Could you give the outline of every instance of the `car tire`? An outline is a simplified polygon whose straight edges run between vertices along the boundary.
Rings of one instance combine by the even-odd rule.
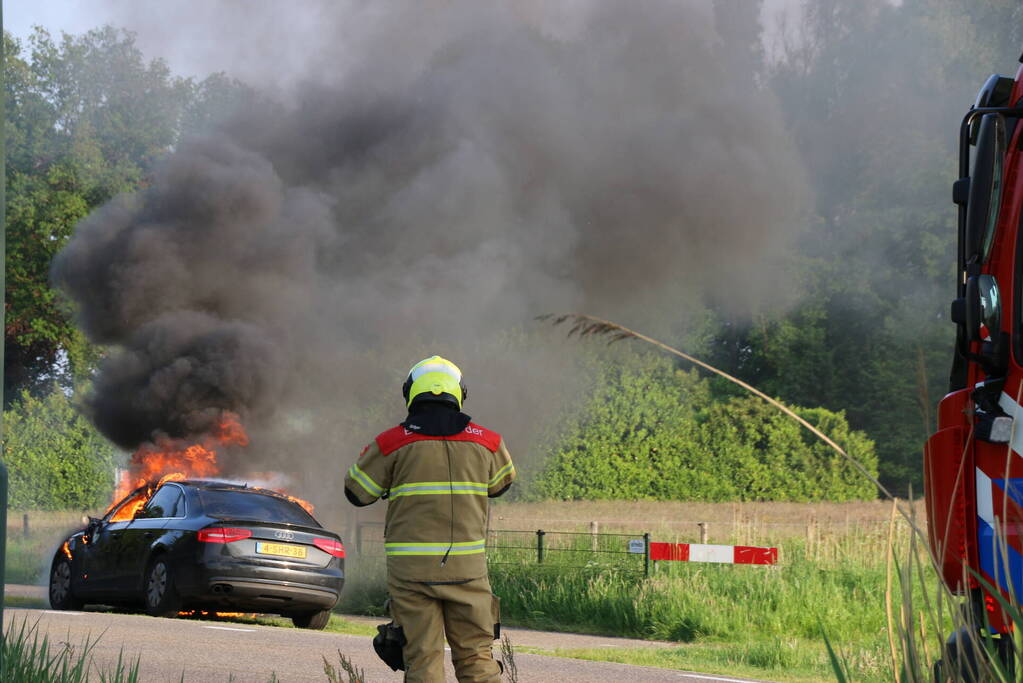
[[[49,581],[49,603],[52,609],[64,611],[77,611],[82,609],[84,603],[74,596],[72,584],[73,569],[71,561],[63,555],[57,555],[52,563]]]
[[[331,610],[321,610],[323,611],[312,612],[293,615],[291,618],[295,627],[308,629],[321,630],[325,628],[329,622]]]
[[[163,557],[158,557],[152,560],[145,574],[144,597],[146,611],[150,616],[171,617],[176,616],[181,606],[181,601],[174,582],[173,573],[169,564]]]

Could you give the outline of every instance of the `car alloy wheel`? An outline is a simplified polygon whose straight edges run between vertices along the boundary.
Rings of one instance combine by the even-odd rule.
[[[148,578],[147,589],[147,603],[150,608],[155,608],[159,606],[163,600],[167,589],[168,573],[166,564],[161,561],[153,565]]]
[[[144,597],[147,613],[153,616],[173,617],[177,615],[181,605],[181,600],[176,588],[172,568],[163,557],[154,560],[150,565],[146,575],[145,593]]]
[[[55,559],[51,569],[49,585],[49,601],[52,608],[58,610],[76,610],[81,609],[83,603],[74,596],[72,586],[72,566],[70,561],[61,557]]]
[[[62,603],[66,600],[70,593],[71,581],[71,571],[69,563],[60,561],[54,569],[51,575],[50,587],[51,599],[53,602]]]

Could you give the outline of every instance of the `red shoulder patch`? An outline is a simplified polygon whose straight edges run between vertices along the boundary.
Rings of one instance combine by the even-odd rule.
[[[466,440],[473,441],[482,445],[492,452],[498,450],[502,439],[501,435],[474,423],[470,422],[462,434],[456,435],[448,437],[454,440]]]
[[[403,425],[399,425],[383,432],[376,437],[376,442],[382,454],[386,456],[393,452],[402,446],[416,440],[419,435],[407,429]]]
[[[407,429],[403,425],[399,425],[384,432],[376,437],[376,442],[382,454],[386,456],[404,446],[415,441],[434,440],[466,441],[480,444],[492,452],[498,450],[501,440],[501,435],[471,422],[462,432],[447,436],[431,436],[419,434]]]

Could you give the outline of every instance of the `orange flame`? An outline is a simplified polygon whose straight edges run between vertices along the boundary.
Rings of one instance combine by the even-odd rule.
[[[61,549],[68,559],[72,559],[72,555],[69,546],[69,541],[65,540],[63,544]]]
[[[264,491],[273,495],[283,497],[290,501],[299,505],[311,515],[315,508],[310,502],[290,495],[282,491],[267,489],[259,487],[253,487],[253,490]]]
[[[220,452],[229,447],[246,447],[249,443],[249,439],[241,423],[238,415],[225,411],[217,425],[210,433],[196,439],[177,439],[164,436],[157,438],[155,442],[143,444],[131,457],[128,469],[122,476],[116,488],[113,502],[107,512],[134,490],[141,489],[110,518],[112,522],[131,520],[164,482],[194,478],[207,478],[219,475],[221,470],[216,458]],[[311,514],[315,508],[308,502],[279,491],[268,489],[262,489],[274,495],[282,496],[298,504]]]
[[[114,502],[109,510],[133,490],[146,486],[111,517],[111,521],[126,521],[132,519],[138,510],[142,508],[158,487],[166,481],[215,476],[221,472],[216,458],[219,451],[228,446],[247,446],[249,441],[237,415],[224,411],[218,424],[211,433],[200,437],[198,442],[161,436],[153,443],[144,444],[132,455],[128,469],[122,476],[115,491]]]

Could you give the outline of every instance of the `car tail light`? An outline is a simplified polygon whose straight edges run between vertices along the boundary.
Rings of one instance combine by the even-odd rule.
[[[335,557],[344,558],[346,555],[345,549],[342,543],[333,539],[318,538],[314,540],[314,546]]]
[[[228,543],[248,538],[252,536],[252,531],[247,529],[231,528],[214,527],[198,530],[197,537],[200,542],[215,543]]]

